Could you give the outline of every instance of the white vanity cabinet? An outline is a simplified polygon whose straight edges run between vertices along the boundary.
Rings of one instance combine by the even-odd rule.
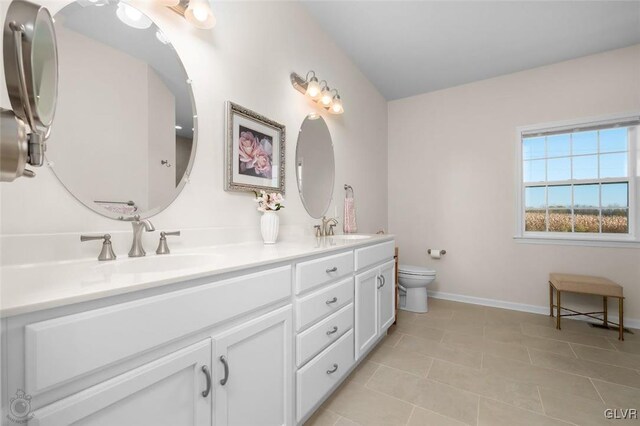
[[[292,342],[291,307],[288,306],[234,328],[214,338],[215,354],[214,358],[215,370],[214,384],[215,390],[215,424],[240,426],[259,425],[283,426],[292,424],[292,410],[291,403],[293,399],[292,382]]]
[[[393,322],[395,314],[395,264],[393,260],[394,246],[392,242],[356,250],[356,262],[363,270],[356,274],[355,279],[355,356],[358,361],[365,355],[386,331]],[[370,265],[380,264],[374,267]]]
[[[92,425],[106,425],[207,426],[211,425],[212,411],[212,386],[210,372],[212,347],[210,338],[176,352],[54,403],[34,412],[29,425],[39,426]]]

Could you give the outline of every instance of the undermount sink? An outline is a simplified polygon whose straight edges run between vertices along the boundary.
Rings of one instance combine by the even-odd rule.
[[[334,235],[333,238],[348,240],[355,240],[368,239],[372,237],[370,235],[356,234],[343,234],[339,235]]]
[[[190,269],[201,268],[215,264],[217,260],[217,256],[210,254],[184,254],[152,255],[146,257],[118,259],[117,260],[103,263],[98,266],[100,271],[106,273],[126,274],[147,273],[154,273]]]

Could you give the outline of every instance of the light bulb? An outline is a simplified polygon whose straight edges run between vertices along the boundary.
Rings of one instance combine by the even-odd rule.
[[[208,0],[190,0],[184,14],[186,20],[196,27],[202,29],[210,29],[214,27],[216,23],[216,19],[207,1]]]
[[[140,29],[145,29],[150,27],[152,23],[150,19],[137,9],[127,4],[120,2],[116,11],[117,17],[124,23],[129,26],[133,28]]]
[[[333,101],[330,109],[331,113],[336,114],[341,114],[344,112],[343,105],[341,99],[339,95],[336,95],[333,99]]]
[[[310,78],[310,80],[307,87],[306,94],[307,95],[311,98],[315,100],[317,100],[321,92],[319,82],[318,84],[318,80],[315,76]]]
[[[326,107],[330,105],[332,101],[331,90],[327,87],[326,87],[322,90],[322,94],[320,100],[321,104]]]

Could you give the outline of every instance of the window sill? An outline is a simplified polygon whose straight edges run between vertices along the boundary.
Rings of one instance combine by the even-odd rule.
[[[515,243],[528,244],[555,245],[586,246],[593,247],[627,248],[640,248],[640,241],[633,239],[617,239],[613,238],[609,239],[601,238],[573,238],[562,236],[540,236],[527,235],[523,236],[514,236]]]

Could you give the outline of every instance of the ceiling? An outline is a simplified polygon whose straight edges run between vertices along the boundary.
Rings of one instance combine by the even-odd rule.
[[[303,0],[304,5],[321,26],[352,59],[366,76],[389,101],[545,65],[613,49],[640,43],[640,1],[400,1],[321,1]]]

